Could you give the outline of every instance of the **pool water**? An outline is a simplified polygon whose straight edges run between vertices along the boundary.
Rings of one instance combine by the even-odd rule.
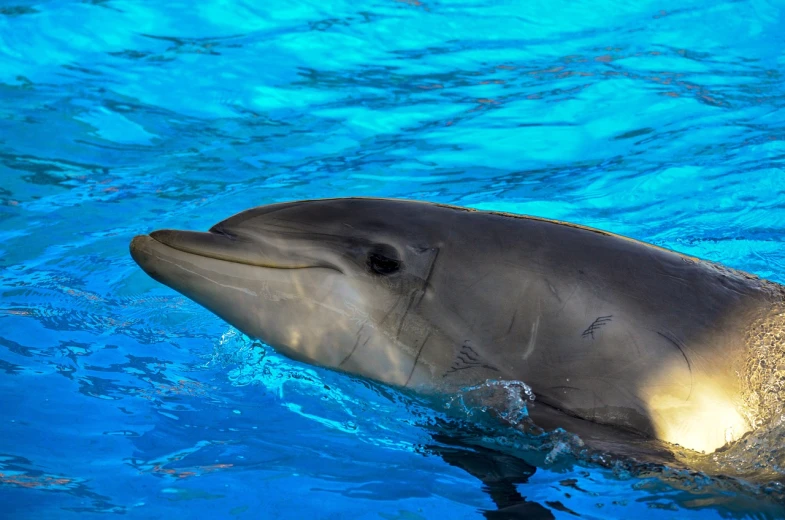
[[[261,204],[305,198],[367,196],[411,198],[555,218],[598,227],[785,282],[785,55],[782,50],[783,6],[775,1],[471,1],[399,0],[296,2],[76,0],[10,0],[0,5],[0,517],[7,518],[329,518],[398,519],[495,517],[491,489],[466,467],[473,463],[519,468],[495,484],[518,496],[519,518],[784,518],[781,481],[785,481],[785,428],[777,423],[762,431],[746,446],[695,464],[708,474],[712,463],[734,478],[720,478],[664,467],[632,470],[577,456],[555,438],[536,440],[484,424],[484,448],[457,447],[433,433],[447,413],[382,386],[291,361],[241,335],[217,317],[143,274],[127,253],[132,236],[165,227],[202,230],[238,211]]]

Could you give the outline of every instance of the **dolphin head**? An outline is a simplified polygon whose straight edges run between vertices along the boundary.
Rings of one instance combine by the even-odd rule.
[[[151,277],[189,297],[250,336],[259,338],[284,354],[306,362],[362,375],[387,383],[404,386],[428,377],[415,370],[419,353],[433,327],[414,310],[426,295],[429,276],[439,249],[439,235],[427,225],[427,204],[375,199],[330,199],[277,204],[247,210],[216,224],[207,232],[161,230],[133,238],[130,247],[132,257]]]

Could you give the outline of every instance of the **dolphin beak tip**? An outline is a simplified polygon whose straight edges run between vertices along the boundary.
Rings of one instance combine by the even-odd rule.
[[[129,247],[130,253],[135,262],[140,265],[143,258],[149,254],[150,244],[156,240],[149,235],[136,235],[131,241]]]
[[[129,248],[132,254],[139,249],[146,239],[151,238],[147,235],[137,235],[132,239],[130,243]]]

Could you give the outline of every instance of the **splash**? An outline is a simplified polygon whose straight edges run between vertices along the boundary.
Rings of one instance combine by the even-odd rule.
[[[233,329],[228,329],[214,345],[213,353],[207,359],[205,366],[219,366],[227,370],[229,384],[239,387],[251,386],[260,387],[273,396],[274,403],[307,420],[345,434],[351,434],[361,442],[409,451],[414,451],[414,446],[423,436],[421,425],[432,420],[433,412],[427,405],[380,384],[291,360],[276,353],[272,348]],[[369,422],[368,417],[377,419]]]
[[[583,441],[576,435],[566,431],[561,428],[548,432],[536,425],[529,415],[528,406],[537,399],[530,386],[519,380],[487,380],[482,383],[464,388],[446,401],[445,408],[448,414],[458,411],[458,417],[475,425],[482,425],[491,429],[478,437],[481,443],[511,450],[518,453],[534,453],[544,454],[543,464],[549,466],[580,459],[585,446]]]
[[[482,383],[464,388],[457,394],[449,398],[446,407],[450,408],[458,404],[469,418],[478,411],[485,413],[491,411],[496,413],[504,421],[514,426],[521,424],[529,417],[527,403],[534,402],[535,394],[525,382],[513,380],[511,381],[487,380]]]

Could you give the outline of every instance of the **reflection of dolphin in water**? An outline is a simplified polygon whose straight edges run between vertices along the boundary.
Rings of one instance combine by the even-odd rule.
[[[529,501],[519,493],[517,486],[528,483],[529,478],[537,471],[535,467],[518,458],[463,441],[459,438],[448,435],[433,435],[434,443],[425,447],[425,451],[439,456],[446,462],[465,471],[483,482],[484,488],[498,509],[497,511],[484,511],[484,516],[489,520],[517,519],[538,520],[552,520],[554,517],[550,510],[538,503]],[[550,503],[549,506],[575,514],[560,503]]]
[[[557,409],[568,422],[579,418],[632,431],[694,449],[711,451],[744,434],[766,417],[767,382],[776,377],[776,367],[766,363],[766,357],[782,357],[783,348],[775,343],[780,334],[783,287],[750,275],[602,231],[554,221],[410,201],[375,199],[332,199],[278,204],[247,210],[215,225],[208,233],[164,230],[133,239],[131,255],[148,274],[205,306],[247,334],[259,338],[291,357],[424,392],[449,392],[490,379],[523,380],[533,388],[542,412],[552,417]]]

